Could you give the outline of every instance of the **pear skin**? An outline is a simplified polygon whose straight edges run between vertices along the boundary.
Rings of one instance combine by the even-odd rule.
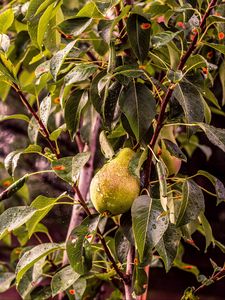
[[[131,161],[135,154],[133,150],[129,148],[125,148],[120,150],[116,157],[104,165],[96,174],[93,178],[90,187],[90,197],[93,204],[97,211],[102,214],[117,215],[121,214],[129,210],[133,202],[140,192],[140,181],[138,177],[131,173],[129,169],[129,165]]]

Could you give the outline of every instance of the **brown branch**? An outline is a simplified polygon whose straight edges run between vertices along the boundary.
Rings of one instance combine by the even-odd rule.
[[[166,109],[170,99],[173,94],[173,93],[175,86],[172,82],[167,91],[161,104],[161,109],[156,121],[157,124],[152,138],[149,145],[153,151],[155,146],[160,132],[163,125],[164,118]],[[198,32],[196,32],[192,41],[185,54],[181,57],[180,62],[178,66],[178,70],[182,71],[188,59],[195,49],[197,45],[198,37]],[[153,156],[152,152],[150,150],[149,154],[148,159],[145,165],[144,180],[144,184],[145,188],[149,188],[149,182],[151,171],[151,167]],[[201,32],[205,29],[206,19],[209,15],[211,11],[216,4],[218,0],[212,0],[209,5],[205,13],[202,18],[200,25]]]
[[[127,5],[133,5],[134,4],[134,0],[124,0],[124,4]]]
[[[219,272],[218,272],[214,275],[212,275],[209,279],[209,280],[214,282],[218,281],[224,277],[225,275],[225,263],[223,267]],[[207,286],[207,285],[203,283],[203,284],[196,289],[194,291],[195,294],[200,290]]]
[[[125,300],[132,300],[134,299],[132,295],[132,283],[131,278],[133,270],[134,252],[134,248],[131,244],[128,252],[127,259],[126,275],[130,278],[130,282],[124,284],[125,292]]]
[[[52,151],[56,156],[58,158],[59,158],[59,154],[57,148],[56,143],[50,139],[50,135],[48,130],[44,124],[41,119],[37,114],[33,108],[30,104],[21,90],[16,84],[13,84],[13,87],[19,96],[22,102],[25,106],[29,112],[30,112],[37,122],[39,126],[41,134],[42,134],[48,143]]]

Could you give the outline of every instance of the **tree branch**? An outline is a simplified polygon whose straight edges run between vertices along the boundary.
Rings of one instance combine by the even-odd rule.
[[[13,84],[13,87],[19,96],[22,102],[30,113],[31,113],[37,122],[39,126],[41,134],[42,134],[48,143],[52,151],[56,156],[58,158],[59,158],[59,154],[57,148],[56,143],[50,139],[50,135],[48,130],[44,124],[41,119],[37,114],[30,104],[27,100],[25,96],[19,87],[15,84]]]
[[[133,271],[133,267],[132,267],[134,259],[134,248],[131,244],[128,252],[127,259],[126,275],[129,276],[130,280],[130,282],[124,284],[125,292],[125,300],[132,300],[134,299],[132,295],[132,291],[131,278]]]
[[[158,116],[156,122],[157,124],[152,138],[149,145],[152,150],[153,150],[155,146],[160,132],[163,125],[164,118],[166,109],[170,99],[173,94],[174,89],[175,87],[174,83],[171,83],[167,91],[161,104],[161,108]],[[178,70],[182,71],[188,59],[195,49],[197,45],[198,37],[198,32],[196,32],[192,41],[185,54],[181,57],[180,62],[178,66]],[[151,167],[153,156],[153,154],[151,150],[149,153],[148,159],[145,166],[144,179],[144,184],[145,188],[149,189],[149,182],[151,171]],[[200,25],[201,32],[205,29],[206,19],[209,16],[211,11],[216,4],[218,0],[212,0],[209,5],[205,13],[202,18]]]

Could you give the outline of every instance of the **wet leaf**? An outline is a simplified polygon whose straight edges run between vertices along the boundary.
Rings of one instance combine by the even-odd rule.
[[[15,278],[15,274],[10,272],[1,272],[0,275],[0,293],[2,293],[6,291],[10,288],[11,283],[14,279]]]

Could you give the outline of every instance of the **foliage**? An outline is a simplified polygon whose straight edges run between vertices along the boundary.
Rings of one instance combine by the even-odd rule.
[[[212,114],[224,115],[222,107],[225,103],[225,44],[225,1],[175,1],[136,1],[108,0],[103,1],[39,0],[14,0],[0,5],[0,100],[7,104],[11,97],[23,104],[27,110],[0,116],[0,122],[23,122],[27,127],[27,145],[22,149],[15,149],[6,156],[2,168],[10,175],[2,178],[0,236],[3,243],[12,243],[11,236],[18,238],[21,247],[12,250],[10,263],[0,267],[0,293],[15,285],[22,299],[48,299],[65,291],[68,299],[94,299],[101,285],[109,283],[115,288],[110,299],[119,299],[125,288],[126,299],[133,299],[146,291],[149,266],[154,266],[156,260],[161,259],[167,273],[173,266],[194,273],[201,284],[200,288],[187,288],[182,299],[199,299],[195,293],[203,287],[223,277],[224,268],[213,265],[215,271],[210,279],[200,277],[198,268],[182,262],[184,241],[196,247],[192,236],[198,230],[206,239],[206,250],[210,245],[217,246],[224,252],[225,246],[214,238],[211,226],[205,216],[204,188],[195,180],[199,176],[204,176],[214,185],[218,205],[225,201],[225,188],[221,180],[201,169],[190,177],[182,173],[181,164],[189,160],[197,146],[209,155],[197,138],[204,133],[210,142],[225,152],[225,130],[211,125]],[[132,168],[141,172],[141,191],[128,212],[116,217],[95,214],[88,191],[93,174],[105,158],[112,158],[116,152],[125,147],[133,148],[136,153]],[[55,205],[73,205],[73,210],[66,241],[59,243],[54,243],[42,221]],[[40,194],[30,203],[28,199],[27,181],[32,185],[31,177],[45,173],[54,173],[64,184],[64,194],[46,197],[40,187]],[[24,174],[18,173],[18,164],[27,156],[35,154],[45,159],[49,169]],[[40,232],[45,233],[51,242],[38,244],[26,243]],[[75,145],[72,155],[67,153],[62,141],[64,135],[68,144]],[[81,223],[78,206],[85,211],[86,217]],[[220,81],[220,92],[215,92],[214,81]],[[19,197],[19,206],[10,201],[11,197]],[[169,129],[166,135],[162,133],[162,129]]]

